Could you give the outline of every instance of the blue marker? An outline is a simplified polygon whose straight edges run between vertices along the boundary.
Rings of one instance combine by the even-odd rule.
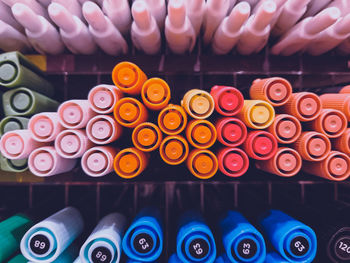
[[[288,263],[290,262],[280,256],[278,253],[274,252],[269,252],[266,257],[265,263]]]
[[[168,263],[183,263],[178,257],[176,253],[175,253],[171,255],[168,261]]]
[[[226,254],[227,253],[224,253],[215,260],[215,263],[231,263],[231,262],[228,258]]]
[[[254,226],[250,224],[244,216],[238,212],[232,211],[228,211],[226,217],[220,221],[220,228],[222,236],[222,240],[229,262],[246,262],[263,263],[265,259],[266,255],[266,249],[265,242],[263,237],[260,233]]]
[[[212,233],[209,227],[205,223],[203,219],[200,214],[192,211],[193,212],[188,212],[183,215],[180,221],[180,225],[179,230],[177,236],[177,255],[180,260],[185,263],[200,262],[211,263],[215,261],[216,255],[216,246],[214,238]]]
[[[136,217],[131,225],[126,232],[123,239],[122,246],[125,253],[129,258],[136,261],[147,262],[152,262],[157,260],[160,256],[162,252],[163,248],[163,233],[160,218],[160,214],[158,210],[150,208],[146,208],[141,211]]]
[[[263,217],[260,221],[261,226],[266,236],[279,254],[284,258],[291,262],[300,262],[307,263],[312,262],[316,255],[317,247],[317,239],[315,233],[311,228],[282,212],[277,210],[270,210],[267,216]]]

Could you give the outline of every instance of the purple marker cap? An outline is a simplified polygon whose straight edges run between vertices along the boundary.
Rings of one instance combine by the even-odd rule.
[[[116,86],[112,85],[101,84],[96,86],[90,90],[88,97],[88,99],[90,103],[92,108],[96,113],[103,114],[107,114],[113,112],[114,107],[117,101],[123,97],[123,93]]]
[[[113,171],[113,160],[116,155],[117,151],[114,147],[106,146],[98,146],[92,148],[85,152],[81,160],[81,164],[82,168],[87,175],[94,177],[100,177],[108,174]]]
[[[87,135],[90,140],[96,144],[103,145],[109,144],[110,143],[116,140],[120,137],[122,133],[122,129],[121,125],[117,123],[113,117],[106,115],[97,115],[88,122],[86,129]]]

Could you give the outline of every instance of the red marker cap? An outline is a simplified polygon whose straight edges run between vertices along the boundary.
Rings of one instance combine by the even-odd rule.
[[[248,155],[250,157],[254,159],[261,160],[267,160],[271,158],[276,153],[278,145],[277,140],[271,133],[264,131],[251,131],[250,133],[249,131],[247,138],[244,142],[243,144],[243,148]]]
[[[239,112],[240,112],[242,108],[244,103],[244,99],[242,93],[237,89],[233,87],[225,86],[219,86],[217,85],[213,87],[212,88],[210,93],[214,100],[215,104],[215,108],[218,113],[225,116],[231,116],[235,115]]]
[[[241,176],[248,170],[249,166],[249,159],[246,153],[242,150],[238,148],[222,148],[217,154],[218,158],[218,162],[220,171],[224,174],[230,177],[237,177]]]
[[[224,145],[230,147],[235,147],[241,145],[246,138],[247,136],[247,128],[245,124],[240,120],[236,118],[230,117],[226,117],[219,119],[215,125],[217,132],[218,141]]]

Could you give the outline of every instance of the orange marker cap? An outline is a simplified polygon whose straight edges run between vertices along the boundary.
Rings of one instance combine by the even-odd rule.
[[[143,84],[141,94],[143,102],[146,106],[148,108],[152,110],[160,110],[167,106],[171,97],[171,92],[169,87],[167,83],[163,80],[159,78],[153,78],[149,79]]]
[[[181,104],[186,111],[192,118],[199,119],[205,119],[207,118],[213,113],[215,104],[213,97],[207,92],[202,90],[196,89],[192,89],[187,92],[184,96],[182,102],[181,100]]]
[[[336,150],[342,152],[349,155],[350,153],[350,128],[347,128],[343,134],[339,137],[335,139],[332,140],[332,147]]]
[[[267,130],[274,135],[279,143],[286,144],[292,143],[296,141],[299,137],[301,133],[302,129],[300,121],[298,119],[291,115],[285,114],[277,114],[271,126],[268,127]]]
[[[339,92],[341,94],[349,94],[350,92],[350,85],[346,85],[348,86],[344,86]]]
[[[186,130],[186,135],[187,139],[192,146],[199,149],[205,149],[211,147],[215,142],[217,137],[217,133],[215,128],[213,124],[210,122],[206,120],[193,120],[189,122],[189,123]]]
[[[112,72],[112,79],[114,84],[122,91],[128,94],[136,95],[141,93],[141,90],[144,83],[147,79],[147,77],[145,73],[136,65],[130,62],[122,62],[117,64],[114,68]]]
[[[149,152],[156,150],[159,146],[162,140],[162,134],[159,128],[159,127],[154,124],[149,122],[145,122],[140,124],[134,128],[132,135],[132,140],[135,147],[142,151]]]
[[[340,111],[344,113],[348,120],[349,122],[350,120],[350,96],[347,94],[324,94],[320,96],[322,103],[323,108],[331,109],[335,109]]]
[[[114,116],[118,123],[126,127],[133,128],[137,126],[139,124],[146,121],[148,117],[148,113],[147,110],[141,102],[134,98],[129,97],[125,97],[118,101],[115,106],[114,111]]]
[[[187,124],[187,117],[186,113],[182,107],[178,105],[176,105],[170,104],[159,113],[158,118],[158,125],[161,130],[165,133],[169,135],[175,135],[181,133],[185,128]]]
[[[179,135],[175,135],[173,136],[169,136],[163,139],[163,140],[160,145],[160,149],[159,149],[161,157],[165,162],[171,165],[176,165],[180,164],[185,161],[188,155],[189,151],[189,147],[187,142],[184,137],[183,137]]]
[[[217,158],[214,153],[206,149],[195,149],[193,150],[192,150],[187,159],[187,166],[191,173],[196,177],[200,179],[208,179],[214,176],[216,173],[218,169],[218,162]]]

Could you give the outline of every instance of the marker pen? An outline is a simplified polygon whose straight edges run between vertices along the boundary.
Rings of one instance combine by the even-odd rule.
[[[138,0],[134,2],[132,6],[132,15],[134,20],[131,27],[131,37],[134,45],[137,49],[142,50],[145,54],[153,55],[159,53],[161,46],[161,38],[160,31],[158,27],[157,23],[151,12],[152,5],[149,7],[146,2]],[[165,1],[163,0],[160,1],[165,3]]]
[[[119,263],[121,258],[122,250],[121,244],[127,221],[125,216],[119,213],[112,213],[102,218],[82,246],[79,254],[81,263],[98,262],[103,262],[110,263],[112,262]]]
[[[205,17],[206,11],[206,4],[205,0],[193,0],[189,1],[186,1],[186,14],[190,21],[192,25],[196,35],[197,37],[200,33],[201,29],[204,17]]]
[[[8,89],[17,88],[22,86],[47,96],[52,97],[55,92],[54,88],[51,83],[46,80],[42,71],[22,55],[18,52],[9,52],[7,53],[0,54],[0,59],[1,63],[0,68],[0,85],[5,87]]]
[[[63,42],[70,51],[75,54],[84,54],[86,55],[94,53],[96,51],[97,47],[92,37],[89,32],[88,27],[76,16],[72,15],[68,9],[62,5],[58,3],[51,3],[48,8],[49,15],[55,24],[59,27],[59,31]]]
[[[160,110],[166,107],[168,104],[170,100],[171,96],[171,92],[169,87],[167,83],[163,80],[159,78],[150,78],[143,84],[141,92],[141,95],[143,102],[146,106],[148,108],[152,110]]]
[[[183,263],[178,257],[176,253],[172,254],[169,258],[168,263]]]
[[[254,165],[259,169],[282,177],[291,177],[297,174],[300,170],[302,166],[302,159],[299,153],[295,150],[291,148],[284,147],[280,147],[277,151],[273,157],[268,160],[263,160],[265,161],[257,160]]]
[[[350,128],[347,128],[343,134],[339,137],[336,138],[332,140],[332,148],[338,151],[343,152],[346,154],[350,155]]]
[[[304,160],[313,161],[321,161],[325,159],[331,150],[331,144],[329,139],[326,135],[316,132],[310,131],[308,132],[302,132],[300,137],[296,140],[292,147],[293,148],[298,151],[298,152]]]
[[[84,225],[83,219],[79,211],[75,208],[71,207],[64,208],[66,209],[61,210],[30,228],[22,238],[20,247],[22,253],[29,261],[40,262],[54,262],[63,252],[82,232]]]
[[[31,46],[26,37],[26,36],[10,25],[0,20],[0,49],[6,52],[13,51],[27,52],[27,51],[31,50]]]
[[[22,159],[14,160],[8,159],[2,156],[0,152],[0,170],[7,172],[21,173],[28,170],[28,164],[27,159]]]
[[[205,149],[209,148],[216,142],[217,136],[217,132],[215,127],[212,123],[207,120],[193,120],[188,123],[186,130],[186,137],[189,143],[194,147],[200,149]]]
[[[160,155],[164,162],[165,162],[170,165],[178,165],[182,163],[187,159],[189,152],[189,148],[188,143],[185,138],[179,135],[171,135],[173,136],[168,136],[163,139],[160,145],[159,151]]]
[[[341,15],[344,17],[345,16],[349,13],[350,9],[350,5],[348,1],[344,0],[333,0],[335,1],[331,1],[327,6],[328,7],[337,7],[341,11]]]
[[[206,149],[193,149],[189,154],[189,155],[186,161],[187,166],[191,173],[196,177],[200,179],[209,179],[213,177],[217,172],[218,168],[218,160],[215,154],[212,152]]]
[[[203,41],[205,45],[207,45],[211,42],[216,30],[222,21],[226,16],[227,15],[230,3],[229,1],[221,0],[207,0],[206,5],[206,10],[203,23]]]
[[[215,54],[221,55],[228,54],[233,48],[237,43],[243,30],[243,25],[249,17],[250,13],[250,5],[246,2],[241,2],[235,6],[232,10],[229,16],[225,17],[221,23],[218,27],[213,37],[212,42],[212,48]]]
[[[176,247],[177,255],[181,262],[186,263],[197,262],[204,263],[213,263],[215,260],[217,251],[214,237],[212,232],[205,222],[202,216],[198,212],[190,211],[183,214],[180,219],[179,224],[179,229],[177,235],[177,243]]]
[[[123,244],[123,250],[128,257],[136,261],[147,262],[153,262],[159,258],[163,250],[163,236],[162,223],[160,217],[160,211],[154,208],[145,208],[139,212],[127,230],[124,236],[122,246]]]
[[[247,138],[244,142],[242,146],[243,150],[246,152],[249,157],[258,160],[267,160],[273,157],[276,153],[278,147],[278,143],[276,138],[270,133],[265,131],[249,131],[248,134]]]
[[[311,1],[308,5],[307,10],[303,17],[305,18],[306,17],[313,16],[320,12],[322,9],[326,8],[326,6],[333,0],[318,0],[316,1]]]
[[[86,133],[89,139],[94,143],[100,145],[105,145],[113,142],[117,140],[122,134],[122,127],[118,124],[114,118],[108,115],[97,115],[89,120],[86,127]]]
[[[28,128],[29,129],[31,133],[33,138],[37,141],[42,142],[51,142],[55,140],[57,136],[64,128],[60,123],[59,121],[59,117],[58,113],[54,112],[42,112],[44,113],[39,113],[31,117],[29,121]]]
[[[129,1],[125,0],[104,0],[102,3],[102,10],[118,30],[124,35],[125,35],[129,32],[131,23],[132,22],[131,18],[131,14],[130,10]]]
[[[189,19],[186,14],[186,8],[184,0],[171,0],[168,4],[168,14],[165,21],[165,35],[168,46],[173,53],[178,54],[182,54],[188,52],[192,52],[195,46],[196,42],[196,34],[192,25]]]
[[[214,263],[229,263],[231,262],[228,258],[226,254],[227,253],[223,253],[221,256],[217,257]]]
[[[339,92],[341,94],[346,94],[350,93],[350,85],[347,85],[342,88],[341,89]]]
[[[125,127],[131,128],[135,127],[141,123],[145,122],[148,118],[148,114],[147,110],[143,104],[138,100],[134,98],[128,97],[127,97],[120,99],[116,104],[114,110],[114,116],[118,123]]]
[[[7,262],[9,263],[27,263],[28,261],[22,254],[18,254],[18,255],[12,258]]]
[[[244,103],[244,99],[242,93],[237,89],[233,87],[225,86],[220,86],[216,85],[211,88],[211,90],[210,94],[213,98],[214,99],[215,109],[220,115],[229,116],[233,116],[240,112],[242,108]]]
[[[162,30],[164,29],[165,20],[166,16],[166,1],[164,0],[145,0],[146,4],[148,5],[148,9],[149,9],[156,22],[159,29]]]
[[[215,125],[217,132],[217,138],[219,142],[226,146],[231,147],[235,147],[240,145],[243,143],[247,136],[247,128],[245,124],[240,120],[236,118],[230,117],[223,117],[225,118],[218,119],[218,120],[215,124]]]
[[[347,179],[350,175],[350,159],[348,155],[344,153],[336,151],[332,151],[326,155],[325,159],[319,162],[305,162],[302,168],[304,172],[321,177],[334,181],[342,181]]]
[[[267,129],[267,131],[273,134],[279,143],[284,144],[289,144],[294,142],[298,139],[301,134],[302,130],[302,127],[300,122],[297,118],[292,115],[284,114],[277,114],[273,122]]]
[[[150,156],[146,153],[141,151],[136,148],[127,148],[118,152],[118,153],[115,157],[113,165],[114,169],[118,176],[119,176],[125,179],[131,179],[136,177],[142,173],[147,167],[149,162],[149,158]]]
[[[340,111],[344,113],[349,121],[350,121],[350,96],[347,95],[349,94],[324,94],[319,97],[322,103],[322,107],[328,109],[335,109]]]
[[[184,130],[187,125],[187,115],[185,111],[181,106],[177,105],[170,104],[167,106],[159,113],[158,118],[158,125],[159,127],[162,131],[163,132],[168,135],[175,135],[180,133]]]
[[[275,55],[279,55],[288,56],[296,53],[303,50],[311,41],[317,37],[318,33],[324,30],[328,27],[335,23],[340,16],[340,12],[338,8],[332,7],[324,10],[313,17],[308,17],[304,19],[287,31],[275,45],[271,49],[271,53]]]
[[[265,262],[270,263],[288,263],[290,262],[280,256],[277,252],[270,252],[268,253],[267,253]]]
[[[256,100],[264,100],[268,102],[275,107],[281,106],[287,103],[291,96],[292,92],[292,87],[288,80],[278,77],[270,77],[272,78],[258,79],[254,80],[249,90],[249,94],[251,99]]]
[[[61,157],[69,159],[73,159],[81,157],[86,151],[94,146],[94,145],[88,138],[85,130],[64,130],[58,134],[55,140],[55,149],[56,151]]]
[[[94,39],[96,43],[105,53],[109,55],[113,55],[126,54],[128,51],[128,46],[125,40],[117,28],[113,24],[110,19],[106,16],[104,14],[98,5],[90,1],[88,1],[83,4],[82,12],[83,11],[84,18],[85,18],[89,25],[89,31]]]
[[[263,129],[267,128],[273,123],[275,115],[275,111],[273,106],[269,103],[265,101],[259,100],[244,100],[244,104],[242,110],[237,114],[237,118],[238,118],[244,122],[247,127],[254,129]]]
[[[120,62],[113,68],[112,75],[112,79],[114,84],[123,92],[132,95],[138,95],[141,93],[142,87],[146,81],[147,77],[145,73],[135,64],[130,62]]]
[[[207,92],[203,90],[197,89],[193,89],[191,90],[190,90],[185,94],[181,103],[182,106],[191,117],[197,119],[205,119],[209,117],[213,112],[215,103],[213,97]]]
[[[6,133],[1,137],[0,144],[0,149],[3,156],[9,159],[13,160],[23,159],[27,158],[32,151],[40,147],[45,146],[45,143],[35,141],[31,134],[30,130],[13,130],[15,131],[10,131]]]
[[[18,4],[24,5],[31,9],[34,13],[45,18],[49,20],[50,19],[48,15],[47,10],[40,4],[35,0],[2,0],[2,2],[12,8],[15,4],[20,3]],[[20,22],[21,24],[21,21],[17,21]]]
[[[146,152],[150,152],[155,150],[159,147],[161,142],[163,138],[162,133],[158,126],[150,122],[144,122],[135,127],[132,133],[132,140],[135,147],[140,150]]]
[[[4,23],[9,25],[14,28],[21,33],[24,33],[24,29],[17,21],[13,16],[11,11],[10,7],[5,4],[4,2],[0,1],[0,15],[1,19]]]
[[[36,51],[42,54],[47,54],[56,55],[62,53],[64,50],[64,45],[58,32],[54,26],[47,20],[43,16],[37,15],[28,5],[17,3],[13,5],[11,9],[14,16],[17,20],[24,28],[29,41]]]
[[[123,97],[123,93],[120,89],[113,85],[101,84],[99,84],[91,89],[89,92],[88,96],[88,100],[90,103],[91,107],[96,113],[101,114],[105,114],[112,113],[116,103],[119,100]]]
[[[68,129],[76,129],[85,128],[89,120],[97,114],[92,110],[92,108],[88,100],[70,100],[63,102],[59,107],[57,111],[59,115],[61,125]]]
[[[115,157],[117,153],[117,149],[115,147],[107,146],[98,146],[88,149],[83,155],[81,161],[81,166],[84,172],[88,175],[92,177],[101,177],[107,175],[113,171],[113,162]]]
[[[232,177],[239,177],[245,174],[247,171],[249,167],[249,158],[245,152],[239,148],[232,148],[227,147],[223,148],[216,154],[218,159],[219,170],[224,174],[227,176]]]
[[[287,103],[278,109],[278,112],[291,115],[296,117],[299,121],[303,122],[307,121],[311,121],[317,118],[319,115],[323,106],[321,102],[320,97],[313,93],[309,92],[301,92],[297,93],[293,93]]]
[[[240,54],[245,55],[249,55],[253,53],[257,53],[261,51],[267,43],[270,33],[271,28],[270,23],[274,16],[276,12],[277,8],[276,3],[272,1],[265,1],[258,9],[256,13],[249,18],[245,24],[237,45],[237,49]]]
[[[15,130],[18,130],[27,129],[29,120],[30,119],[23,117],[10,116],[3,118],[0,122],[0,136],[1,136],[7,132]]]

